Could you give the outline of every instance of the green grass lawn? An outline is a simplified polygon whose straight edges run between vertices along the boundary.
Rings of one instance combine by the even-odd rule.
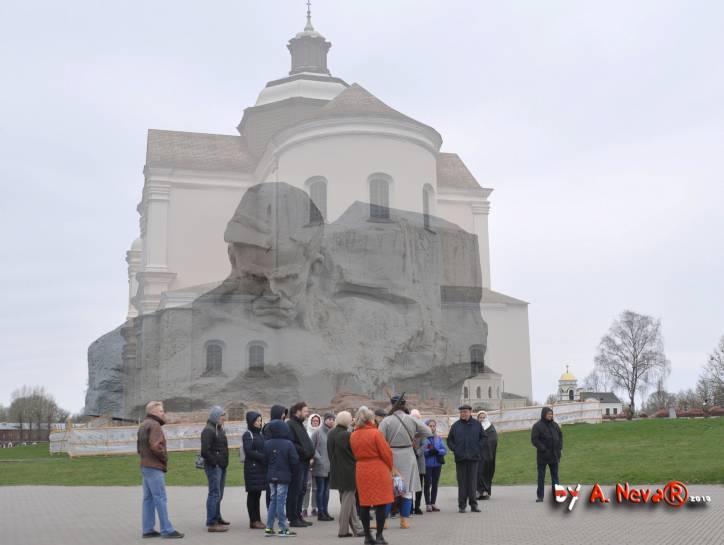
[[[579,424],[563,426],[564,450],[559,472],[562,483],[591,483],[595,481],[605,484],[628,480],[631,484],[663,482],[674,479],[690,483],[724,483],[724,417],[696,420],[666,419],[614,422],[607,422],[599,425]],[[140,485],[138,459],[135,455],[70,458],[65,455],[48,455],[47,445],[0,449],[0,485]],[[535,451],[531,445],[529,432],[500,433],[494,484],[533,484],[536,478]],[[195,452],[171,453],[167,481],[168,485],[206,485],[205,474],[194,467]],[[231,486],[242,484],[242,468],[238,460],[238,451],[232,451],[227,483]],[[442,485],[455,485],[454,462],[449,455],[442,477]]]

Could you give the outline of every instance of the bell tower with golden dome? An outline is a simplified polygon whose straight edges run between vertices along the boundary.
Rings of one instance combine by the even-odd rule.
[[[558,402],[577,401],[580,399],[580,389],[577,383],[577,379],[569,370],[569,366],[566,364],[566,371],[559,377],[558,396]]]

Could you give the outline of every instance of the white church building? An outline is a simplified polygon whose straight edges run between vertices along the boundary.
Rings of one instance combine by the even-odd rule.
[[[356,200],[377,205],[382,214],[387,207],[437,216],[477,235],[483,292],[480,310],[489,330],[484,361],[502,375],[506,391],[532,399],[528,303],[492,290],[488,227],[492,188],[481,186],[457,154],[442,150],[443,138],[434,128],[394,110],[363,87],[331,75],[326,61],[331,44],[313,28],[309,15],[304,29],[288,41],[292,67],[288,75],[268,82],[253,105],[246,108],[234,134],[211,134],[150,129],[148,135],[142,198],[137,208],[140,216],[140,234],[127,253],[129,288],[128,318],[192,302],[199,295],[198,286],[220,281],[230,273],[223,231],[246,189],[259,183],[282,181],[307,191],[326,221],[334,221]],[[473,360],[473,353],[461,356]]]

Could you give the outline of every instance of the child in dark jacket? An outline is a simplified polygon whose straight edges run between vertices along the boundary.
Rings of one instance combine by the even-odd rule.
[[[269,486],[271,496],[265,533],[268,536],[279,535],[280,537],[297,535],[287,528],[285,508],[288,489],[292,476],[292,470],[299,462],[299,457],[292,443],[288,438],[288,428],[285,423],[280,420],[273,420],[266,425],[270,438],[265,441],[264,447],[267,463],[267,482]],[[274,529],[275,519],[278,520],[279,528],[278,534]]]

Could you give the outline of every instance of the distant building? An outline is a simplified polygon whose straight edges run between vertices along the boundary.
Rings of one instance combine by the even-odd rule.
[[[503,387],[502,375],[492,370],[490,367],[483,365],[477,374],[465,380],[463,384],[461,395],[461,403],[466,403],[471,405],[474,410],[496,410],[501,408],[501,401],[503,408],[525,407],[527,399],[523,396],[502,391]]]
[[[601,402],[602,416],[615,416],[622,413],[623,405],[619,398],[612,392],[599,392],[585,391],[577,385],[577,379],[569,370],[569,366],[566,366],[566,371],[560,376],[559,381],[557,397],[558,402],[565,402],[595,400]]]

